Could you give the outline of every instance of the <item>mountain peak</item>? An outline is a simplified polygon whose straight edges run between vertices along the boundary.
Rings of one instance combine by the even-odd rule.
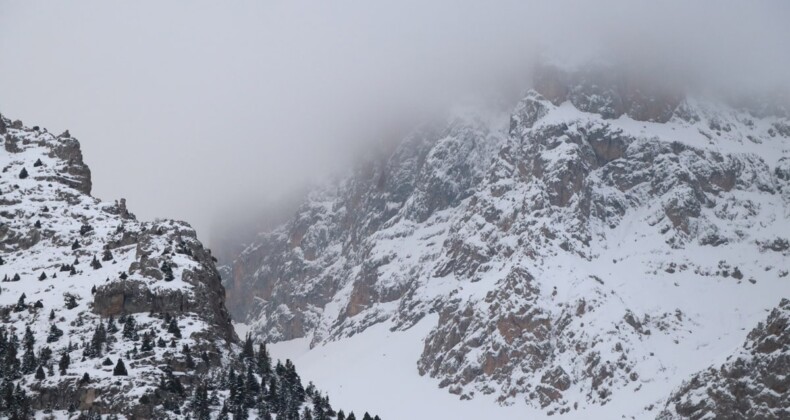
[[[79,142],[67,132],[59,136],[0,117],[0,142],[5,151],[0,154],[0,279],[0,383],[3,393],[0,416],[24,419],[44,410],[65,418],[77,410],[88,416],[123,415],[130,419],[182,418],[188,413],[204,419],[231,408],[238,419],[252,409],[282,417],[296,412],[317,410],[317,419],[326,420],[333,411],[326,398],[312,386],[304,387],[290,360],[273,366],[264,344],[256,351],[249,336],[242,347],[225,305],[225,292],[211,252],[203,246],[188,223],[173,220],[139,221],[128,210],[123,199],[110,204],[90,196],[91,172],[82,159]],[[282,398],[284,402],[274,407],[263,398]],[[227,395],[230,385],[235,386],[233,399]]]
[[[790,236],[786,223],[790,189],[784,176],[790,157],[790,136],[786,134],[787,118],[774,115],[759,116],[725,102],[679,94],[602,69],[561,70],[548,68],[512,111],[509,125],[482,118],[453,118],[428,130],[415,130],[386,158],[372,162],[362,171],[311,194],[289,222],[262,236],[233,262],[233,274],[227,285],[235,316],[245,318],[257,335],[275,341],[305,337],[315,348],[361,336],[383,324],[395,334],[421,326],[423,351],[413,363],[440,386],[464,400],[492,396],[502,404],[522,404],[553,414],[583,409],[602,414],[616,402],[622,411],[645,416],[668,392],[689,365],[701,369],[711,362],[701,348],[717,345],[724,353],[737,343],[720,321],[747,326],[775,302],[769,296],[782,288],[786,271],[777,269],[789,251],[767,251]],[[739,317],[686,297],[710,293],[727,302],[738,296]]]

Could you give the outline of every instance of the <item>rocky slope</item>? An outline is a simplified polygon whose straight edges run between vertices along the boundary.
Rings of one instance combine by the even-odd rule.
[[[235,418],[246,418],[248,412],[280,414],[276,418],[296,418],[309,402],[315,405],[317,418],[335,417],[326,399],[311,386],[304,390],[292,364],[271,366],[264,348],[254,351],[250,340],[242,350],[225,305],[225,292],[210,251],[198,241],[194,230],[187,223],[168,220],[141,223],[127,210],[124,199],[110,204],[90,196],[92,174],[82,159],[79,143],[67,131],[57,137],[38,127],[28,127],[0,116],[0,284],[0,417],[18,419],[46,413],[62,418],[108,414],[132,419],[211,418],[232,412]],[[289,390],[274,391],[278,385]]]
[[[210,254],[196,238],[195,232],[185,223],[170,221],[140,223],[126,208],[124,202],[104,203],[90,196],[91,182],[89,168],[83,163],[79,143],[67,133],[55,136],[37,127],[29,128],[3,118],[0,130],[3,141],[1,190],[2,210],[2,232],[0,236],[4,262],[1,276],[12,280],[2,283],[1,304],[6,331],[21,335],[29,326],[36,343],[46,343],[53,355],[58,355],[70,346],[80,347],[91,340],[97,324],[110,318],[133,314],[140,332],[150,328],[169,342],[172,335],[161,330],[162,316],[166,313],[185,329],[180,343],[209,356],[200,369],[205,371],[210,365],[221,365],[231,344],[238,341],[224,305],[224,291]],[[139,398],[155,391],[163,374],[158,365],[165,363],[184,371],[184,354],[169,348],[156,348],[151,355],[127,363],[131,375],[120,379],[112,375],[112,367],[102,367],[100,359],[81,359],[80,351],[70,353],[72,362],[63,375],[54,375],[40,381],[22,376],[21,383],[37,394],[33,409],[64,409],[74,405],[81,410],[91,409],[100,413],[130,412]],[[104,353],[113,360],[136,347],[139,343],[120,340]],[[151,403],[133,409],[137,416],[151,416],[157,401],[151,398]],[[81,386],[77,383],[86,371],[91,376],[92,386]],[[49,338],[53,327],[63,332],[57,341]]]
[[[712,367],[695,375],[669,398],[666,410],[658,417],[662,419],[689,418],[697,419],[708,418],[726,418],[777,419],[790,418],[790,335],[790,300],[784,298],[779,306],[772,310],[766,321],[761,323],[749,333],[745,344],[722,365],[716,368]]]
[[[533,89],[508,113],[481,111],[458,113],[445,124],[429,124],[416,130],[389,153],[358,167],[344,179],[314,190],[289,223],[260,236],[232,263],[232,276],[226,284],[234,315],[249,322],[258,336],[277,342],[307,336],[314,347],[364,332],[373,325],[384,324],[393,331],[408,330],[423,320],[434,323],[415,367],[463,399],[492,394],[503,404],[522,403],[549,413],[564,413],[627,399],[639,403],[640,416],[647,416],[684,378],[729,353],[745,338],[739,331],[753,327],[778,298],[790,294],[787,263],[790,246],[790,119],[782,105],[738,106],[667,93],[605,69],[569,71],[548,68],[538,73]]]

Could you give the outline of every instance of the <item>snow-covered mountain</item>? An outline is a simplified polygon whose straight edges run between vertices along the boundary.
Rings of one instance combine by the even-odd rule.
[[[606,68],[567,70],[549,67],[539,71],[532,88],[511,111],[460,111],[445,123],[421,126],[390,151],[355,168],[351,175],[314,190],[289,222],[261,236],[232,262],[232,277],[225,281],[232,314],[247,321],[256,337],[304,348],[305,374],[329,389],[344,389],[344,381],[317,364],[318,357],[340,370],[363,366],[368,356],[349,357],[351,346],[412,355],[397,358],[398,369],[384,368],[394,358],[378,358],[359,378],[382,379],[380,371],[405,372],[401,391],[418,401],[424,379],[465,401],[451,418],[480,418],[477,401],[491,401],[490,409],[504,418],[561,414],[573,417],[667,416],[694,417],[704,389],[715,389],[727,376],[702,373],[680,388],[695,372],[721,365],[729,357],[754,358],[739,348],[748,334],[790,291],[790,113],[779,101],[757,100],[757,106],[670,93]],[[371,396],[390,417],[430,418],[420,407],[391,406]],[[770,388],[788,400],[788,386]],[[775,380],[786,384],[787,362]],[[777,407],[774,416],[790,415],[786,406]]]
[[[658,417],[662,419],[683,418],[770,418],[777,419],[786,418],[790,409],[790,400],[787,395],[790,384],[787,373],[790,368],[790,300],[783,298],[778,308],[773,309],[767,319],[750,332],[743,347],[727,358],[727,362],[720,366],[715,366],[696,374],[675,393],[670,398],[666,411]]]
[[[131,419],[208,418],[259,418],[298,419],[308,415],[316,419],[337,418],[326,397],[311,385],[303,386],[292,362],[272,363],[264,346],[254,346],[251,338],[240,343],[225,305],[225,292],[210,251],[197,240],[195,231],[186,223],[168,220],[141,223],[127,210],[124,199],[110,204],[90,196],[91,172],[83,162],[79,142],[66,132],[59,136],[0,117],[0,286],[0,418],[126,418]]]

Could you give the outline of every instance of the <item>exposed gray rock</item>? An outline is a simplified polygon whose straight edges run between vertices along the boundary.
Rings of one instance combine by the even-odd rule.
[[[701,419],[705,418],[728,419],[783,419],[790,418],[790,300],[783,298],[778,307],[772,310],[765,322],[761,323],[750,332],[743,348],[728,358],[727,362],[718,367],[712,367],[695,375],[670,396],[665,409],[657,418],[662,420],[677,419]]]
[[[24,180],[0,175],[3,208],[0,214],[0,247],[3,271],[19,275],[19,280],[8,279],[2,288],[3,296],[29,294],[32,301],[22,305],[0,305],[4,333],[21,334],[30,325],[38,351],[46,344],[59,359],[61,353],[70,353],[72,362],[66,373],[49,375],[39,381],[29,372],[13,380],[31,394],[33,408],[64,410],[73,404],[77,410],[89,410],[101,414],[123,414],[132,419],[166,418],[160,405],[173,396],[158,386],[171,371],[177,373],[187,393],[199,382],[218,375],[234,362],[227,356],[237,348],[238,340],[225,305],[225,293],[211,253],[198,240],[195,232],[187,223],[164,220],[140,223],[127,210],[125,200],[108,204],[90,196],[92,174],[83,161],[79,143],[67,133],[56,137],[41,129],[29,128],[1,117],[3,131],[0,136],[7,154],[3,156],[3,166],[7,173],[18,174],[21,167],[28,168],[30,176]],[[109,318],[133,317],[137,329],[132,338],[113,337],[112,345],[102,348],[102,355],[126,360],[129,376],[116,377],[91,356],[83,357],[84,348],[90,343],[99,323],[106,323]],[[139,334],[167,334],[170,319],[185,330],[181,338],[171,333],[172,348],[141,351]],[[65,337],[46,341],[50,325],[56,325]],[[182,346],[188,344],[194,354],[193,366],[188,368]],[[96,376],[88,383],[79,383],[85,370]],[[146,395],[145,402],[139,402],[141,389]],[[165,278],[165,266],[173,278]],[[112,252],[106,259],[102,255],[108,250]],[[42,311],[53,314],[51,321]]]
[[[773,259],[759,250],[787,250],[778,231],[788,202],[785,162],[755,145],[765,144],[785,151],[788,139],[777,132],[771,120],[757,122],[746,112],[689,99],[605,71],[565,72],[546,71],[507,117],[487,118],[466,115],[449,118],[446,125],[431,125],[415,131],[390,152],[356,168],[348,177],[316,189],[285,225],[263,234],[232,262],[232,276],[226,283],[234,317],[248,321],[257,335],[275,341],[311,336],[313,346],[358,334],[375,324],[389,322],[393,330],[405,330],[427,318],[436,323],[425,338],[417,369],[460,398],[492,393],[505,405],[521,400],[555,414],[570,411],[579,394],[587,404],[608,404],[615,392],[639,392],[647,378],[643,366],[661,366],[646,342],[661,339],[683,345],[682,336],[698,327],[675,306],[646,311],[618,293],[618,285],[669,281],[670,274],[686,279],[714,276],[761,285],[745,271],[734,277],[732,267],[707,267],[684,249],[700,247],[752,247],[757,258]],[[601,262],[601,254],[613,249],[640,260],[644,271],[633,273],[634,278],[605,277],[616,267],[619,254]],[[662,367],[648,374],[664,375]]]

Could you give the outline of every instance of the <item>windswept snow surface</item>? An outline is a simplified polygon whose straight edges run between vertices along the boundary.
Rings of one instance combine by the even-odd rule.
[[[431,315],[410,330],[391,332],[388,325],[380,324],[350,338],[309,349],[309,339],[303,338],[274,344],[269,346],[273,358],[290,358],[303,374],[303,381],[312,381],[331,396],[333,405],[344,407],[356,407],[377,413],[383,419],[442,419],[475,420],[487,418],[534,418],[541,418],[546,415],[536,410],[521,406],[497,406],[493,398],[480,397],[467,401],[462,401],[438,387],[433,379],[419,375],[414,361],[419,358],[422,348],[421,340],[429,331],[437,319]]]

